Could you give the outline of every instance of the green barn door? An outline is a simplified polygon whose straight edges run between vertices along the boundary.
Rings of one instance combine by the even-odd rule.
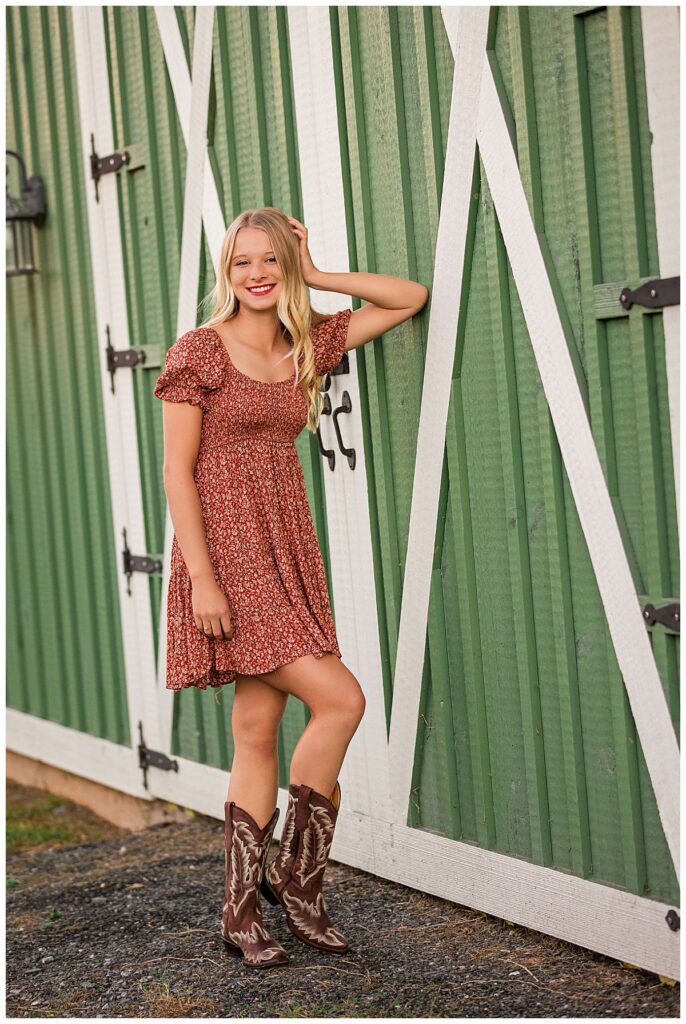
[[[462,281],[453,282],[461,297],[436,525],[425,660],[408,820],[416,827],[665,901],[678,899],[676,878],[585,538],[565,467],[478,144]],[[488,39],[496,86],[574,369],[601,462],[640,603],[662,608],[679,597],[679,557],[662,314],[638,305],[626,312],[619,302],[620,290],[659,275],[639,8],[540,8],[492,8]],[[381,635],[388,664],[393,669],[410,520],[418,424],[422,377],[415,328],[408,326],[357,353]],[[444,180],[453,55],[441,25],[431,38],[433,65],[449,67],[426,97],[436,130],[426,129],[426,144],[433,148],[438,203]],[[678,722],[678,632],[660,623],[646,625],[675,730]],[[401,136],[365,165],[363,199],[379,218],[387,207],[388,163],[417,141]],[[381,63],[369,60],[361,37],[362,88],[382,106],[386,81]],[[365,138],[375,139],[374,104],[366,105]],[[389,239],[398,220],[388,212],[388,231],[376,230],[376,238]],[[403,71],[402,88],[409,93],[413,71]],[[353,163],[364,151],[351,140]],[[435,287],[444,268],[432,267]]]

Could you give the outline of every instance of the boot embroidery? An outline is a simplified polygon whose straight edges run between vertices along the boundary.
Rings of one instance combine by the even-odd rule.
[[[230,900],[233,913],[237,915],[241,907],[259,881],[262,853],[260,846],[255,842],[248,826],[242,822],[236,822],[234,828],[234,838],[231,851],[231,869]],[[250,853],[257,856],[257,862],[252,864]]]
[[[291,916],[292,923],[303,932],[305,936],[311,939],[323,940],[330,944],[344,946],[347,942],[340,933],[332,925],[326,911],[322,891],[318,893],[314,902],[299,898],[285,890],[284,899]]]
[[[324,808],[314,806],[303,835],[302,851],[296,873],[300,885],[303,889],[307,882],[311,879],[326,865],[332,840],[333,828],[331,819]]]
[[[281,948],[278,944],[274,945],[274,941],[269,934],[257,921],[253,921],[248,930],[229,931],[226,936],[231,942],[242,947],[245,958],[251,962],[256,963],[272,959],[281,952]],[[259,944],[262,940],[273,945],[260,948]]]

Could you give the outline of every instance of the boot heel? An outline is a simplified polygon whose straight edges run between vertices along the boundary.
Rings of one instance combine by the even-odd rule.
[[[226,951],[231,955],[239,958],[243,956],[243,952],[240,947],[237,946],[222,936],[222,938]]]
[[[271,888],[266,879],[263,879],[261,883],[260,890],[263,895],[271,905],[276,906],[279,902],[278,898]]]

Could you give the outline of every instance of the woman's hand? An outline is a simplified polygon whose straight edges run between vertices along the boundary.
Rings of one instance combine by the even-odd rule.
[[[318,271],[313,262],[308,247],[308,231],[304,224],[289,216],[288,220],[299,242],[299,249],[301,269],[303,278],[306,284],[310,285]]]
[[[192,606],[196,626],[202,633],[210,638],[221,640],[232,640],[234,630],[229,603],[224,592],[219,586],[214,578],[210,579],[203,579],[194,581],[192,588]]]

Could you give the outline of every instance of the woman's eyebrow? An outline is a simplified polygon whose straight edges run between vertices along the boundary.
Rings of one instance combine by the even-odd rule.
[[[236,254],[233,258],[245,257],[248,254]],[[273,250],[267,250],[263,255],[273,254]]]

